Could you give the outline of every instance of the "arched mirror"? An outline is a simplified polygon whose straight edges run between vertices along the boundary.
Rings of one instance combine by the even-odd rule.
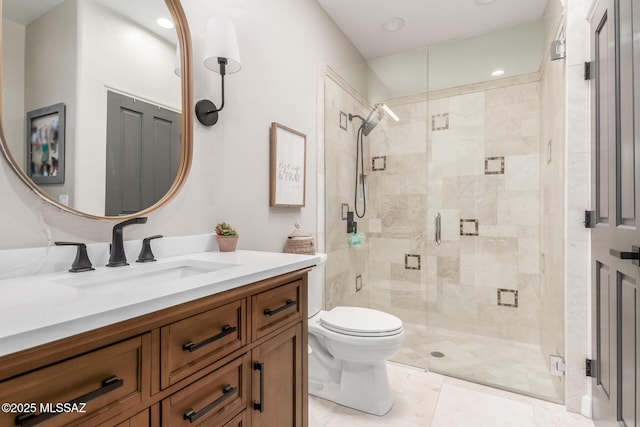
[[[18,176],[42,198],[69,212],[88,217],[121,219],[151,212],[172,198],[182,186],[189,170],[192,150],[191,87],[191,44],[186,19],[179,0],[2,0],[2,81],[1,150]]]

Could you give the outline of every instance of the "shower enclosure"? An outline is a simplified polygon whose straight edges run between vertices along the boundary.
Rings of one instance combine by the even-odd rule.
[[[341,305],[363,306],[388,312],[403,319],[406,341],[393,361],[554,401],[564,400],[562,369],[563,335],[563,259],[564,61],[550,61],[547,45],[563,33],[560,12],[538,20],[469,39],[404,52],[338,71],[327,70],[324,83],[324,186],[325,250],[329,255],[326,268],[326,309]],[[383,118],[363,141],[364,172],[356,164],[357,121],[349,122],[349,114],[366,117],[374,103],[385,102],[399,118],[398,122]],[[359,204],[366,196],[367,214],[357,221],[357,230],[366,236],[364,244],[349,243],[346,218],[354,209],[354,195]],[[499,79],[489,77],[496,63],[512,64]]]

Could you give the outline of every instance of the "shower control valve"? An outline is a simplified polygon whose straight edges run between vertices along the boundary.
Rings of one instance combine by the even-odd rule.
[[[352,211],[348,211],[347,214],[347,233],[356,233],[357,231],[357,223],[354,219],[354,212]]]

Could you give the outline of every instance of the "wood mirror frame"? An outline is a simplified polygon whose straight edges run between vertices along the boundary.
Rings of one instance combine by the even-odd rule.
[[[192,49],[190,33],[185,13],[179,0],[164,0],[173,18],[177,37],[180,48],[182,105],[181,121],[182,133],[180,162],[176,176],[168,192],[159,200],[151,206],[133,214],[117,216],[102,216],[80,211],[63,204],[45,192],[33,181],[16,161],[12,154],[6,141],[2,112],[2,73],[0,73],[0,150],[11,168],[22,181],[40,198],[64,211],[87,218],[115,220],[119,221],[146,215],[158,209],[175,197],[186,181],[191,166],[193,147],[193,122],[191,105],[193,104],[192,83]],[[2,37],[0,32],[0,70],[2,65]],[[2,0],[0,0],[0,18],[2,18]],[[0,30],[2,26],[2,20],[0,19]]]

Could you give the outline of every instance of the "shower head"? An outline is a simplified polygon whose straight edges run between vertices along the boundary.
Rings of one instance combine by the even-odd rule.
[[[399,121],[398,117],[386,104],[380,103],[379,104],[375,104],[372,110],[367,117],[363,122],[361,126],[364,136],[368,136],[371,131],[378,125],[380,121],[385,115],[391,118],[395,121]]]
[[[377,126],[380,121],[380,115],[376,106],[370,113],[366,119],[361,126],[364,136],[368,136],[371,131]]]

